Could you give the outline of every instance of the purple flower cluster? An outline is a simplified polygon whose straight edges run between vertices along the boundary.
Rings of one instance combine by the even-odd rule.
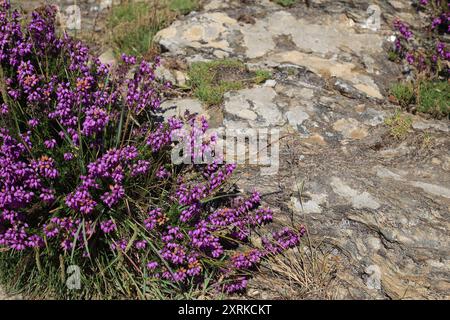
[[[31,207],[37,201],[52,202],[55,198],[54,191],[52,187],[53,181],[58,177],[59,173],[55,166],[53,159],[46,156],[41,156],[38,160],[26,161],[26,156],[31,145],[19,142],[12,137],[6,129],[0,129],[0,244],[8,246],[17,250],[22,250],[28,247],[37,245],[41,242],[36,241],[36,235],[28,235],[28,225],[24,216],[21,212]]]
[[[261,251],[254,249],[248,252],[244,253],[240,253],[232,257],[232,264],[234,268],[241,269],[249,269],[253,267],[255,265],[259,263],[263,255]]]
[[[237,166],[216,161],[206,165],[196,162],[212,152],[217,139],[214,134],[207,134],[208,124],[205,118],[188,114],[161,122],[155,112],[160,106],[162,85],[156,80],[154,69],[160,61],[153,64],[123,55],[123,62],[114,68],[102,64],[92,56],[86,46],[64,34],[60,38],[54,28],[56,8],[48,7],[33,13],[28,25],[24,27],[19,12],[11,12],[8,1],[4,1],[0,8],[0,64],[6,91],[0,98],[0,247],[13,253],[19,250],[26,254],[35,254],[31,248],[46,246],[49,264],[68,252],[91,272],[98,266],[89,266],[87,257],[100,256],[111,262],[120,251],[126,253],[131,273],[138,278],[143,273],[135,269],[142,265],[152,278],[167,281],[201,284],[207,274],[215,274],[218,287],[229,293],[244,290],[249,276],[242,276],[242,271],[252,269],[267,255],[285,250],[298,244],[301,233],[284,229],[272,235],[272,241],[263,248],[256,249],[249,240],[254,230],[272,222],[273,214],[269,208],[260,208],[261,196],[256,192],[247,198],[231,196],[220,203],[214,199],[225,190],[224,185]],[[171,161],[172,150],[181,143],[185,144],[183,151],[193,164],[176,164]]]
[[[247,286],[248,280],[246,277],[241,276],[228,282],[224,284],[224,291],[229,294],[240,292],[244,291]]]
[[[133,78],[126,80],[127,90],[126,102],[129,109],[133,110],[138,114],[145,109],[155,110],[159,109],[161,101],[159,93],[152,84],[155,79],[155,75],[154,68],[160,64],[158,59],[153,66],[145,60],[141,62],[138,69],[134,74]],[[136,63],[135,58],[124,55],[121,57],[125,63],[132,64]]]
[[[60,246],[64,251],[68,251],[73,249],[74,244],[80,249],[85,250],[83,241],[84,241],[83,237],[85,236],[89,239],[94,233],[95,229],[91,222],[85,222],[81,219],[74,219],[70,217],[61,218],[59,217],[54,217],[50,219],[49,224],[44,224],[43,228],[43,232],[46,238],[49,239],[58,238]],[[80,229],[82,228],[82,224],[85,232],[84,236]]]
[[[408,26],[404,23],[398,19],[397,19],[395,20],[394,21],[394,28],[399,31],[401,37],[402,37],[407,40],[411,39],[413,36],[413,34]]]
[[[183,124],[179,119],[174,118],[170,118],[167,123],[159,123],[155,130],[150,133],[147,139],[147,145],[151,147],[154,152],[156,152],[169,145],[172,141],[172,137],[173,133],[182,128]]]
[[[295,231],[287,227],[279,231],[272,233],[272,240],[265,238],[262,239],[264,246],[268,253],[273,254],[277,254],[283,251],[296,246],[300,243],[300,239],[307,230],[302,226],[299,231]]]
[[[430,22],[425,35],[419,31],[415,36],[407,24],[395,18],[393,25],[397,35],[394,45],[395,52],[411,66],[416,70],[431,77],[441,74],[445,77],[448,77],[450,70],[448,66],[450,59],[450,51],[447,44],[443,40],[450,32],[450,7],[443,5],[442,1],[438,0],[430,1],[420,1],[419,8],[427,13],[430,18]]]
[[[100,224],[100,229],[106,234],[110,233],[116,230],[117,228],[116,224],[112,221],[114,220],[109,219],[109,220],[102,221]]]
[[[149,211],[148,216],[149,217],[144,220],[144,224],[146,228],[146,229],[151,230],[163,225],[166,223],[167,219],[166,215],[162,213],[162,209],[158,208]]]
[[[73,210],[78,211],[84,214],[89,214],[94,210],[97,205],[98,201],[94,200],[93,191],[104,190],[102,186],[107,183],[109,191],[104,192],[99,198],[107,207],[111,208],[117,204],[125,195],[124,181],[126,176],[135,176],[146,172],[145,167],[147,162],[137,162],[132,164],[139,154],[135,146],[127,146],[120,149],[112,149],[98,159],[87,166],[88,172],[87,176],[81,176],[82,183],[77,187],[75,191],[69,194],[66,199],[66,205]]]
[[[421,0],[420,2],[419,9],[423,10],[429,13],[429,18],[431,22],[430,26],[431,30],[446,33],[450,33],[450,4],[448,1],[438,0]]]

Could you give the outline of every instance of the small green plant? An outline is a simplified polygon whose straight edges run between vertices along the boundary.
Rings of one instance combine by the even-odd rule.
[[[259,70],[255,71],[255,82],[258,84],[262,83],[269,79],[270,79],[271,75],[270,71],[264,70]]]
[[[398,140],[404,140],[408,134],[408,133],[411,128],[412,123],[412,119],[410,116],[406,116],[401,113],[402,112],[397,111],[394,115],[386,119],[385,122],[386,125],[389,126],[389,132],[391,136]]]
[[[188,13],[197,9],[199,4],[197,0],[171,0],[170,3],[170,9],[173,11],[183,14],[188,14]]]
[[[253,72],[248,71],[244,63],[240,61],[232,59],[222,59],[213,61],[193,63],[188,72],[189,83],[193,90],[195,96],[208,105],[217,105],[222,102],[224,93],[228,91],[242,89],[247,85],[253,83],[259,84],[270,78],[270,72],[261,70]]]
[[[288,7],[292,6],[297,3],[298,3],[298,0],[275,0],[276,3],[284,7]]]
[[[399,57],[398,53],[392,50],[388,52],[388,59],[391,61],[397,61]]]
[[[448,116],[450,113],[450,86],[449,82],[445,81],[427,81],[420,83],[419,89],[418,108],[419,112],[424,112],[439,115]]]
[[[397,100],[398,104],[405,108],[409,106],[410,104],[414,103],[415,98],[414,95],[414,89],[412,84],[408,83],[396,83],[391,87],[390,92],[395,98]]]
[[[432,135],[428,132],[424,132],[421,136],[422,141],[421,144],[421,148],[423,149],[427,149],[431,147],[433,143],[433,139]]]
[[[437,116],[448,116],[450,113],[450,84],[446,81],[439,81],[423,80],[415,84],[409,83],[396,83],[391,87],[390,92],[395,98],[399,105],[406,109],[413,104],[417,104],[417,111],[431,114]]]

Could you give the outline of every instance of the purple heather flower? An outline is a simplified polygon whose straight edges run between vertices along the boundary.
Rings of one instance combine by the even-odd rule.
[[[74,157],[74,155],[72,153],[68,152],[69,153],[64,153],[63,158],[65,159],[63,160],[69,161],[73,159]]]
[[[258,250],[255,249],[245,253],[239,253],[232,257],[232,264],[234,268],[241,269],[248,269],[252,267],[256,264],[260,262],[261,258],[264,255]]]
[[[266,237],[262,239],[263,245],[268,254],[276,254],[288,249],[297,246],[300,242],[300,238],[305,234],[305,228],[302,226],[299,231],[294,231],[287,227],[284,228],[279,231],[272,233],[273,241],[269,241]]]
[[[96,133],[103,131],[109,121],[109,116],[106,110],[103,109],[96,106],[93,106],[86,111],[86,116],[83,123],[82,127],[82,133],[86,136],[90,136]]]
[[[70,240],[72,239],[66,239],[64,240],[60,243],[61,247],[64,251],[68,251],[72,249],[73,247],[73,241]]]
[[[154,261],[147,263],[146,267],[150,270],[153,271],[158,267],[158,263]]]
[[[406,59],[408,63],[412,65],[414,63],[415,59],[414,60],[414,55],[410,53],[407,53],[406,55]]]
[[[48,202],[49,203],[54,201],[56,197],[55,196],[55,191],[51,189],[45,188],[43,188],[41,189],[40,200],[41,198],[44,202]]]
[[[150,165],[150,162],[145,160],[138,160],[138,162],[132,166],[131,175],[134,177],[139,175],[143,175],[147,173],[149,169]]]
[[[80,187],[66,197],[66,205],[73,210],[78,211],[84,214],[90,214],[94,209],[97,204],[92,198],[91,194],[84,188]]]
[[[432,23],[431,28],[434,29],[442,23],[442,21],[441,17],[437,17],[433,19]]]
[[[165,260],[176,265],[180,265],[184,263],[185,263],[186,257],[186,248],[179,244],[170,242],[166,244],[165,245],[162,250],[160,250],[161,257]]]
[[[139,240],[141,241],[136,241],[134,245],[135,245],[136,249],[141,250],[145,249],[147,246],[147,241],[145,240]]]
[[[239,277],[239,278],[233,280],[229,282],[225,283],[223,287],[225,292],[229,294],[236,293],[244,291],[246,287],[248,282],[247,278],[243,277]]]
[[[249,278],[241,276],[242,272],[255,266],[269,253],[277,253],[298,244],[303,231],[283,230],[273,233],[271,238],[263,240],[264,249],[254,250],[248,239],[253,230],[272,221],[274,216],[270,209],[260,208],[261,197],[257,192],[246,198],[237,198],[228,206],[214,208],[207,199],[214,197],[237,166],[216,162],[206,165],[197,164],[181,168],[167,164],[171,149],[182,141],[187,143],[192,160],[202,159],[212,151],[218,136],[207,134],[208,124],[205,118],[187,114],[182,118],[171,118],[161,123],[155,122],[153,113],[160,107],[162,89],[170,87],[156,81],[155,71],[159,58],[152,64],[124,54],[123,63],[112,69],[93,57],[85,45],[65,34],[59,37],[55,28],[56,9],[49,6],[33,14],[27,27],[22,26],[25,19],[15,12],[8,12],[9,4],[4,1],[0,11],[0,62],[4,67],[6,91],[10,98],[37,118],[19,118],[27,131],[9,135],[8,129],[0,128],[0,246],[13,250],[26,250],[43,245],[42,237],[55,253],[74,250],[84,257],[89,257],[85,246],[103,248],[102,244],[109,245],[112,250],[124,250],[129,247],[129,257],[140,263],[149,261],[146,266],[153,277],[178,282],[203,281],[204,267],[218,273],[217,279],[225,279],[224,291],[230,293],[244,290]],[[143,224],[160,251],[155,254],[146,240],[117,239],[115,230],[127,231],[125,226],[114,223],[112,207],[119,216],[127,211],[118,205],[126,197],[134,201],[129,202],[130,212],[137,223]],[[406,48],[412,35],[406,25],[399,23],[398,46]],[[174,189],[162,180],[151,187],[143,175],[154,174],[161,180],[171,178],[178,183]],[[75,158],[73,150],[83,151],[83,162],[88,161],[86,168],[79,168],[78,163],[65,163]],[[130,115],[130,126],[122,132],[124,139],[115,131],[124,116]],[[53,158],[42,154],[42,145],[34,145],[44,133],[48,133],[44,145]],[[4,101],[0,106],[0,114],[9,119],[8,101]],[[445,47],[439,46],[435,56],[441,58],[449,53]],[[145,208],[150,205],[148,216],[142,217],[135,203]],[[49,70],[44,74],[38,61],[48,61]],[[33,218],[27,213],[33,207],[43,209]],[[62,208],[52,216],[55,208],[62,205],[53,201],[65,198]],[[53,68],[55,64],[66,72],[59,72]],[[243,253],[241,243],[250,248]],[[156,208],[160,199],[164,208]],[[38,126],[42,133],[32,129]]]
[[[219,239],[214,233],[214,229],[209,226],[206,221],[201,221],[194,227],[196,228],[188,232],[190,238],[193,246],[201,250],[215,258],[221,257],[224,251]]]
[[[102,221],[100,224],[100,229],[106,234],[110,233],[116,230],[117,229],[116,224],[112,221],[114,220],[109,219],[109,220]]]
[[[27,247],[33,248],[36,247],[42,247],[44,244],[44,242],[42,238],[38,235],[34,234],[34,235],[29,236],[26,242]]]
[[[122,239],[115,242],[111,245],[111,249],[115,250],[119,250],[124,251],[126,249],[128,245],[128,241],[126,239]]]
[[[157,209],[150,210],[148,214],[148,218],[144,220],[144,224],[147,230],[151,230],[156,228],[157,226],[161,226],[165,223],[167,219],[160,208],[155,208]]]
[[[5,115],[8,114],[9,110],[8,105],[6,103],[2,103],[0,106],[0,113],[1,115]]]
[[[55,167],[55,163],[53,159],[49,157],[45,156],[43,156],[38,160],[36,162],[36,160],[32,162],[32,167],[39,172],[40,175],[47,178],[54,179],[59,176],[59,172],[58,171]]]
[[[132,56],[129,56],[125,54],[122,54],[121,57],[124,63],[125,62],[127,64],[133,65],[137,63],[136,57]]]
[[[55,139],[52,139],[44,141],[44,144],[46,148],[51,149],[55,148],[57,144]]]
[[[37,127],[39,124],[39,120],[38,120],[34,118],[33,118],[28,121],[28,125],[33,128]]]
[[[119,200],[123,198],[125,194],[125,190],[122,185],[116,184],[114,186],[110,186],[111,191],[105,193],[101,196],[101,200],[110,208],[112,207],[119,202]]]
[[[48,224],[45,224],[43,228],[43,231],[47,238],[53,238],[58,235],[59,231],[58,227],[56,224],[52,223]]]
[[[180,221],[184,222],[188,222],[189,221],[195,217],[198,216],[201,211],[201,206],[200,202],[196,201],[188,206],[186,209],[182,210],[181,214],[180,215]]]
[[[267,208],[263,208],[256,210],[252,223],[254,225],[261,225],[269,223],[273,221],[273,212],[271,209]]]
[[[169,171],[162,166],[158,169],[158,170],[156,174],[156,177],[162,180],[167,178],[171,175]]]
[[[397,18],[394,22],[394,26],[406,40],[410,40],[408,39],[412,38],[413,34],[410,30],[408,26],[403,22],[398,19]]]

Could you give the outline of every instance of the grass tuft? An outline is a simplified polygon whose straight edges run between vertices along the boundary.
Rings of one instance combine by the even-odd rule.
[[[429,80],[425,81],[421,81],[415,85],[411,83],[396,83],[391,87],[390,92],[395,98],[398,104],[404,108],[410,109],[411,105],[415,104],[417,105],[415,109],[420,112],[427,113],[440,117],[450,115],[450,83],[447,81],[434,81]]]
[[[388,52],[388,60],[395,62],[396,61],[400,58],[399,57],[398,53],[392,50]]]
[[[189,13],[192,11],[197,10],[199,5],[197,0],[171,0],[170,3],[170,8],[171,10],[179,13],[184,15]]]
[[[450,83],[447,81],[438,81],[434,82],[429,81],[421,83],[419,88],[418,107],[418,111],[432,114],[439,115],[448,116],[450,113]]]
[[[399,105],[405,108],[407,107],[415,101],[414,90],[412,84],[406,83],[396,83],[390,88],[390,93],[394,96],[397,101]]]
[[[389,126],[389,132],[391,136],[398,140],[404,140],[407,136],[411,128],[412,124],[412,119],[410,116],[406,116],[401,113],[402,112],[397,111],[394,115],[386,119],[385,122],[386,125]]]
[[[296,4],[297,2],[298,4],[298,0],[275,0],[276,3],[284,7],[290,7]]]
[[[270,258],[269,261],[260,268],[261,275],[258,278],[258,289],[265,292],[278,299],[284,299],[288,300],[297,299],[335,299],[336,274],[339,269],[338,259],[332,255],[332,250],[324,243],[314,242],[309,238],[302,248],[297,248],[288,251],[281,255]]]
[[[224,93],[228,91],[241,89],[250,84],[259,84],[270,78],[270,72],[262,70],[258,70],[254,72],[249,71],[243,62],[232,59],[224,59],[205,62],[199,62],[193,63],[188,71],[189,83],[193,90],[195,96],[208,105],[219,105],[223,100]]]
[[[108,25],[111,30],[111,39],[116,54],[123,53],[130,55],[142,56],[146,57],[149,52],[155,49],[153,39],[157,32],[170,24],[179,14],[183,15],[198,8],[198,0],[148,0],[139,2],[128,0],[112,8],[111,12],[108,18]]]
[[[256,71],[255,72],[255,83],[259,84],[262,83],[271,78],[271,74],[269,71],[265,70],[258,70]]]

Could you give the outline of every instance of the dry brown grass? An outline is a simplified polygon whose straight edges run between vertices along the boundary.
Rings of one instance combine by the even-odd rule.
[[[311,240],[306,234],[303,243],[300,247],[289,250],[282,255],[272,257],[260,268],[260,272],[250,286],[251,290],[248,292],[261,292],[264,294],[257,298],[290,300],[309,299],[335,299],[335,276],[339,265],[338,261],[332,253],[333,248],[323,242],[317,243]]]

